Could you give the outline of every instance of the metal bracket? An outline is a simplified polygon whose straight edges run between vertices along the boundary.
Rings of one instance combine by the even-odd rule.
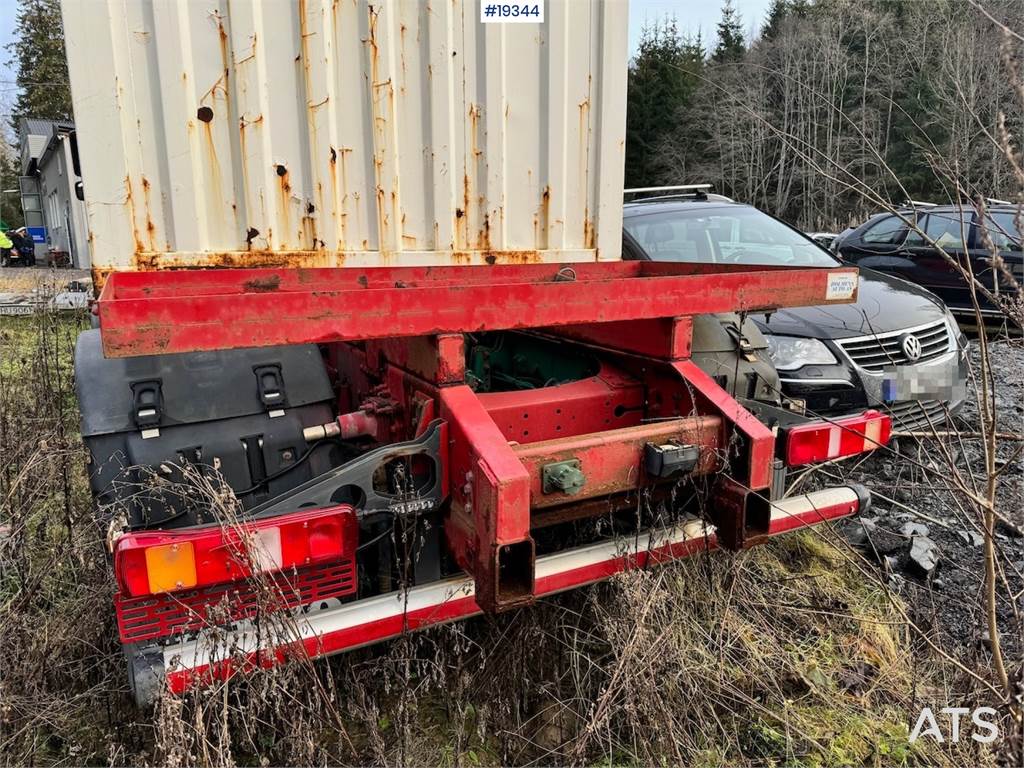
[[[570,495],[575,495],[583,488],[586,478],[580,468],[582,463],[576,459],[546,464],[541,468],[542,476],[542,489],[544,494],[563,493]]]
[[[248,516],[255,519],[274,516],[306,507],[324,507],[346,502],[354,506],[361,520],[373,515],[418,515],[436,510],[447,497],[446,478],[447,423],[439,419],[433,421],[419,438],[407,442],[391,444],[366,453],[250,510]],[[401,461],[422,456],[422,462]],[[413,470],[420,473],[419,477],[413,476]],[[380,487],[383,482],[388,488]]]
[[[757,354],[751,343],[743,333],[742,328],[729,324],[722,324],[727,333],[736,343],[737,351],[747,362],[757,362]]]

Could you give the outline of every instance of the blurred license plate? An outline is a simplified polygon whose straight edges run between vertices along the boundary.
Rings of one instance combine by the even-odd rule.
[[[953,365],[941,365],[937,366],[907,366],[892,368],[883,372],[882,389],[882,401],[888,403],[894,402],[937,399],[944,400],[957,400],[957,390],[963,389],[963,383],[955,380],[957,376],[957,367]]]

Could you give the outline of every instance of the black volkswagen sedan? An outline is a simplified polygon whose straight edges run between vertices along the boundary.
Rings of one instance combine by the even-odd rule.
[[[890,213],[877,214],[860,226],[846,231],[837,237],[832,249],[851,263],[899,277],[923,287],[939,296],[953,312],[962,318],[974,319],[974,309],[967,280],[935,246],[939,246],[950,258],[971,269],[977,280],[994,295],[1019,291],[1002,275],[993,269],[990,262],[994,247],[1018,283],[1024,279],[1024,259],[1021,248],[1021,237],[1016,225],[1017,207],[1011,204],[992,201],[984,221],[972,207],[919,203],[900,211],[903,217]],[[1002,312],[987,297],[978,293],[981,315],[1003,316]],[[909,227],[904,219],[917,222],[917,228],[927,234],[927,239],[916,229]]]
[[[841,416],[877,407],[893,415],[895,427],[906,430],[940,423],[961,405],[965,395],[967,341],[942,301],[930,292],[901,279],[861,267],[857,302],[850,304],[785,309],[749,318],[741,331],[748,345],[769,355],[779,376],[783,398],[815,415]],[[627,203],[624,209],[623,258],[681,262],[834,267],[841,262],[805,235],[757,209],[716,195],[698,194],[682,199],[656,199]],[[695,337],[694,355],[700,351]]]

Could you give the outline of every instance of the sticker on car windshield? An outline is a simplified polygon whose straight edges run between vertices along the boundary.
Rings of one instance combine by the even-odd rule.
[[[829,274],[827,279],[826,300],[837,300],[853,298],[858,284],[858,274],[855,272],[838,272]]]

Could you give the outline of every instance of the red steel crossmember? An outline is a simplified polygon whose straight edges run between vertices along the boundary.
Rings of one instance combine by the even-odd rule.
[[[849,302],[852,297],[831,298],[828,288],[832,273],[856,274],[855,268],[790,268],[619,261],[564,265],[552,264],[440,267],[197,270],[114,273],[107,279],[97,303],[105,355],[114,357],[259,346],[421,336],[452,333],[672,318],[684,308],[687,315],[775,309],[781,307]]]

